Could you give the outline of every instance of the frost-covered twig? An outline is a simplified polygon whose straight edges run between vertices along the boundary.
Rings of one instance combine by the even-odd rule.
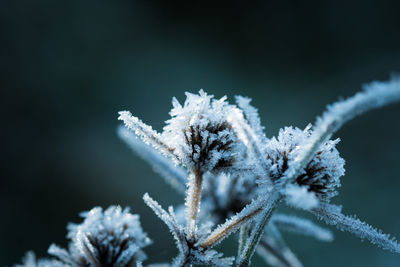
[[[197,218],[200,208],[200,201],[202,190],[203,174],[198,170],[189,175],[188,182],[187,196],[185,201],[187,217],[187,226],[186,231],[188,236],[190,240],[194,241],[196,232],[197,222]]]
[[[231,234],[235,232],[242,226],[250,221],[262,211],[265,203],[266,203],[264,198],[260,197],[244,208],[237,214],[230,218],[226,220],[226,222],[220,225],[214,230],[205,238],[199,242],[199,246],[205,248],[209,248],[214,246],[226,238]]]
[[[279,182],[278,184],[281,188],[288,183],[294,180],[296,176],[314,156],[317,152],[322,144],[326,142],[344,123],[365,112],[396,102],[400,100],[400,77],[393,77],[390,81],[384,82],[380,82],[376,81],[364,86],[364,90],[345,100],[340,101],[328,106],[327,110],[317,120],[315,124],[313,133],[307,143],[302,145],[301,152],[297,157],[290,165],[283,178]]]
[[[177,222],[177,221],[174,216],[173,213],[172,207],[170,207],[170,214],[166,211],[154,200],[146,193],[145,195],[144,193],[143,199],[145,202],[154,212],[167,226],[172,234],[175,240],[180,253],[185,254],[188,250],[183,229]]]
[[[141,120],[134,116],[128,111],[120,111],[118,119],[124,122],[125,126],[134,131],[136,135],[140,136],[145,143],[152,146],[168,157],[172,159],[175,163],[179,162],[176,155],[173,153],[174,149],[168,146],[162,139],[161,135],[151,128],[152,127],[142,122]]]
[[[167,183],[168,183],[180,193],[184,194],[186,187],[187,177],[187,173],[184,169],[179,166],[175,165],[170,159],[160,154],[156,149],[140,140],[134,133],[126,128],[121,126],[122,127],[118,127],[118,134],[121,139],[133,150],[142,158],[152,166],[154,171],[164,178]]]
[[[333,205],[324,205],[320,207],[312,210],[312,212],[320,219],[324,221],[328,224],[336,226],[339,229],[343,231],[347,231],[353,234],[362,239],[367,239],[372,243],[383,249],[391,251],[391,252],[400,253],[400,245],[395,238],[391,237],[390,236],[360,220],[354,216],[346,216],[341,213],[341,208]]]

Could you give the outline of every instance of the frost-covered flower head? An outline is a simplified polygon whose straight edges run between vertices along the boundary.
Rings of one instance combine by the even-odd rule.
[[[60,261],[53,259],[36,259],[36,257],[34,253],[32,252],[27,252],[24,258],[23,259],[23,263],[14,265],[14,267],[69,267],[69,265],[65,264]]]
[[[323,144],[312,160],[306,166],[300,174],[295,179],[295,186],[291,185],[287,188],[289,195],[294,196],[293,201],[301,195],[305,196],[309,191],[321,200],[329,201],[329,199],[338,194],[336,190],[340,186],[340,177],[344,175],[344,159],[339,156],[339,152],[334,146],[341,140],[337,139],[335,140],[330,140]],[[312,134],[311,125],[308,125],[305,130],[291,127],[286,127],[280,130],[277,138],[272,138],[267,144],[266,148],[267,158],[271,164],[269,175],[273,181],[278,181],[282,176],[289,166],[296,158],[302,147],[308,140]]]
[[[69,231],[67,236],[71,241],[70,247],[68,252],[53,245],[49,248],[49,253],[65,261],[77,266],[110,266],[119,267],[136,266],[137,261],[142,261],[146,259],[146,254],[140,249],[152,243],[141,227],[138,215],[131,214],[129,208],[122,209],[120,206],[111,206],[103,212],[102,208],[96,207],[89,211],[81,213],[81,216],[86,219],[80,224],[69,224],[67,228]]]
[[[213,95],[207,95],[203,90],[199,90],[199,95],[186,93],[187,98],[182,106],[175,97],[172,99],[173,109],[169,112],[172,118],[166,122],[162,136],[165,143],[174,150],[174,154],[178,157],[182,164],[190,170],[199,169],[203,172],[210,171],[232,166],[239,151],[237,141],[236,135],[232,128],[231,124],[227,121],[227,117],[234,106],[230,105],[225,101],[226,97],[219,99],[213,99]]]

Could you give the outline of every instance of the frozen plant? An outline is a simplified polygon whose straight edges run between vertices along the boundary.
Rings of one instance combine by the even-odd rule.
[[[168,227],[176,243],[178,255],[168,263],[150,264],[145,266],[184,267],[201,265],[208,266],[250,266],[252,257],[256,251],[267,265],[297,267],[304,266],[288,246],[281,233],[283,231],[310,237],[326,242],[334,240],[332,232],[306,219],[278,212],[280,204],[307,211],[328,224],[349,232],[378,246],[396,253],[400,253],[400,246],[395,239],[354,217],[342,214],[340,206],[330,203],[341,185],[340,179],[345,174],[344,161],[336,147],[339,139],[331,139],[333,134],[346,122],[367,111],[400,101],[400,77],[394,77],[387,82],[373,82],[364,86],[364,90],[347,99],[332,104],[315,122],[302,129],[290,126],[282,128],[276,137],[268,138],[264,133],[264,128],[261,124],[257,109],[250,104],[251,99],[237,95],[235,104],[229,104],[226,97],[217,99],[201,90],[196,94],[186,93],[186,101],[182,104],[173,98],[171,116],[160,134],[127,111],[120,111],[119,118],[126,125],[118,128],[118,135],[184,198],[184,204],[165,209],[146,193],[142,199]],[[128,210],[113,206],[104,211],[99,207],[81,215],[85,218],[83,224],[72,224],[68,225],[70,243],[68,251],[52,244],[48,252],[58,259],[36,260],[32,253],[27,254],[22,266],[141,266],[146,257],[142,249],[151,243],[146,234],[142,231],[137,215],[130,214]],[[226,257],[214,247],[233,233],[237,233],[237,255]]]
[[[67,265],[62,262],[55,259],[41,259],[37,260],[35,254],[32,252],[27,252],[23,260],[23,264],[16,264],[15,267],[66,267],[70,265]]]
[[[354,217],[343,215],[340,207],[329,203],[336,194],[340,183],[340,177],[344,175],[344,161],[335,147],[339,140],[330,140],[331,136],[347,121],[362,113],[400,100],[400,79],[395,77],[386,82],[373,82],[365,86],[364,90],[349,98],[330,105],[314,125],[309,125],[303,130],[291,127],[282,128],[277,137],[267,138],[260,123],[257,109],[250,105],[250,98],[237,96],[235,105],[226,102],[226,97],[215,99],[201,90],[198,95],[187,93],[187,98],[182,106],[174,97],[171,118],[160,134],[127,111],[120,112],[120,118],[129,129],[119,128],[119,135],[128,145],[153,166],[155,170],[181,193],[185,190],[185,213],[182,207],[177,207],[177,215],[170,206],[168,212],[146,194],[143,199],[169,227],[176,241],[179,253],[172,266],[189,266],[193,264],[207,264],[207,259],[214,259],[214,266],[220,259],[221,253],[209,253],[215,245],[240,229],[235,266],[248,266],[255,251],[259,252],[266,262],[275,266],[302,266],[298,260],[287,246],[280,234],[281,230],[312,236],[322,241],[332,241],[332,233],[307,220],[288,215],[274,213],[283,200],[290,206],[308,211],[327,223],[354,234],[392,252],[400,252],[400,247],[395,240]],[[219,266],[230,264],[230,260],[224,260]]]
[[[100,207],[96,207],[89,211],[80,214],[85,220],[80,224],[69,224],[67,237],[70,241],[68,250],[61,248],[54,244],[49,247],[48,253],[59,259],[41,259],[36,261],[34,254],[30,252],[27,254],[22,265],[15,265],[18,267],[88,267],[86,266],[97,267],[111,266],[120,267],[132,267],[140,266],[142,261],[146,260],[147,256],[141,249],[151,244],[151,241],[143,230],[140,224],[138,215],[131,214],[129,208],[122,209],[120,206],[111,206],[104,211]]]

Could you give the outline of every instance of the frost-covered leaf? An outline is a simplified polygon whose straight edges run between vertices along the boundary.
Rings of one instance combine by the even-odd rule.
[[[318,225],[307,219],[291,215],[281,214],[276,214],[272,217],[271,221],[276,227],[282,230],[303,235],[310,236],[315,238],[321,241],[329,242],[333,240],[333,235],[331,231]]]
[[[143,142],[137,138],[136,134],[123,127],[118,127],[118,133],[119,137],[133,150],[142,158],[153,167],[153,170],[166,180],[169,184],[179,192],[184,194],[187,180],[187,172],[182,168],[176,165],[168,158],[159,153],[155,148]]]
[[[268,163],[265,157],[265,153],[264,149],[266,140],[263,135],[258,134],[248,123],[245,119],[243,115],[243,111],[237,108],[233,108],[228,116],[228,120],[232,125],[239,138],[247,148],[247,151],[245,151],[246,159],[243,163],[239,165],[243,169],[250,167],[254,175],[259,175],[263,176],[263,183],[271,187],[268,174],[265,175],[269,167]]]
[[[357,236],[362,239],[367,239],[372,243],[383,249],[391,251],[391,252],[400,253],[400,245],[394,238],[387,234],[384,234],[382,231],[375,228],[360,220],[354,216],[347,216],[342,214],[340,208],[336,206],[327,204],[311,211],[319,218],[324,221],[328,224],[336,226],[340,230],[349,232]]]
[[[159,151],[172,160],[176,163],[180,162],[179,161],[174,153],[174,149],[170,147],[162,140],[161,135],[151,128],[152,127],[142,122],[141,120],[134,116],[128,111],[120,111],[118,119],[124,122],[125,126],[130,129],[134,131],[136,135],[140,137],[145,143],[152,146]]]
[[[187,253],[188,249],[185,236],[183,227],[179,224],[174,215],[172,207],[170,207],[170,212],[165,211],[161,206],[146,193],[143,197],[143,199],[145,202],[162,221],[166,224],[174,238],[175,239],[178,250],[183,254]]]
[[[250,98],[241,96],[236,96],[235,98],[236,102],[245,115],[247,121],[249,125],[256,135],[258,140],[262,143],[266,143],[267,139],[264,133],[264,129],[265,127],[261,125],[261,122],[260,117],[258,113],[258,110],[250,104],[251,100]]]

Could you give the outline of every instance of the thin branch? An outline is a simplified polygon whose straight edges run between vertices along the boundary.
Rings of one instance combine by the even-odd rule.
[[[164,178],[164,180],[180,193],[184,194],[186,187],[187,173],[184,169],[180,167],[175,165],[170,159],[162,155],[153,147],[145,143],[138,138],[136,134],[124,127],[120,126],[117,131],[120,138],[134,151],[150,165],[151,165],[154,171]]]
[[[235,232],[243,225],[251,220],[260,213],[263,209],[266,203],[267,202],[265,198],[259,197],[240,211],[240,212],[228,219],[227,219],[225,223],[220,225],[213,231],[204,239],[199,242],[198,246],[206,249],[211,247],[217,244],[227,237],[231,234]]]
[[[343,231],[347,231],[357,236],[362,239],[367,239],[372,243],[383,249],[391,251],[391,252],[400,253],[400,244],[396,242],[395,238],[391,237],[387,234],[382,233],[382,231],[375,228],[362,221],[355,217],[347,216],[342,214],[340,210],[337,206],[327,204],[318,208],[311,210],[312,213],[316,215],[319,219],[323,220],[328,224],[336,226],[339,229]]]
[[[170,212],[165,211],[161,206],[146,193],[145,195],[144,193],[143,199],[145,202],[163,222],[167,225],[173,236],[176,241],[177,246],[179,250],[182,254],[186,253],[187,249],[185,237],[184,236],[182,227],[178,224],[176,219],[174,215],[172,207],[169,208]]]
[[[166,156],[172,159],[176,164],[179,163],[179,159],[177,157],[173,152],[175,151],[164,143],[162,139],[160,134],[153,130],[152,127],[142,122],[141,120],[134,116],[128,111],[120,111],[118,119],[123,121],[126,127],[132,130],[147,144],[151,145],[162,153]]]

